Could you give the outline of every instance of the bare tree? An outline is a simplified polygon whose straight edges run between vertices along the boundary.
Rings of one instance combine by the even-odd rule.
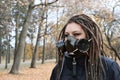
[[[24,52],[23,53],[25,44],[25,39],[27,34],[27,30],[29,26],[28,26],[30,21],[30,17],[32,13],[33,7],[32,8],[33,4],[33,1],[31,1],[30,5],[29,5],[27,13],[26,18],[23,24],[23,28],[20,34],[19,41],[16,51],[15,50],[14,60],[10,73],[17,74],[19,70],[20,62],[22,55]]]
[[[35,68],[36,66],[36,56],[38,51],[40,39],[41,37],[40,33],[42,25],[43,25],[44,16],[44,12],[45,12],[43,8],[39,9],[41,10],[41,15],[40,13],[41,17],[40,15],[40,21],[38,31],[37,38],[35,46],[34,51],[32,54],[32,59],[30,68]]]
[[[118,21],[114,20],[112,21],[109,23],[107,23],[109,24],[103,27],[106,29],[104,33],[107,40],[108,45],[104,43],[105,45],[106,47],[107,45],[107,49],[108,48],[114,52],[115,53],[115,57],[118,57],[119,61],[120,59],[120,55],[118,49],[117,51],[117,46],[116,47],[113,45],[114,39],[115,41],[119,40],[120,36],[118,34],[114,35],[116,31],[117,33],[119,30],[119,29],[115,29],[117,30],[113,29],[118,27],[119,28],[120,24],[119,25],[115,25],[115,27],[114,24],[117,24]],[[120,45],[119,43],[117,44],[116,45]],[[113,25],[114,27],[112,27]],[[118,46],[118,47],[119,47],[120,46]],[[115,59],[116,61],[116,58]]]
[[[37,6],[44,5],[46,4],[42,4],[34,5],[34,0],[29,0],[29,4],[26,15],[25,19],[22,25],[22,27],[23,25],[22,30],[19,37],[19,41],[16,51],[15,50],[14,60],[10,73],[15,74],[19,73],[19,70],[21,58],[24,52],[25,41],[27,34],[28,27],[30,26],[30,22],[32,14],[33,9]],[[51,4],[57,1],[57,0],[50,3],[47,4]]]

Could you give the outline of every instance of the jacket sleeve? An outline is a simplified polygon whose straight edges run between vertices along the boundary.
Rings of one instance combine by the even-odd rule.
[[[56,80],[57,74],[58,65],[56,65],[52,71],[52,73],[50,77],[50,80]]]
[[[120,80],[120,66],[115,62],[114,61],[111,65],[112,76],[111,74],[112,77],[112,80]]]

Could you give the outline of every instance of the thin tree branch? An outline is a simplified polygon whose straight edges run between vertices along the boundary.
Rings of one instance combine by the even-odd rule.
[[[120,36],[116,38],[111,40],[112,41],[119,39],[120,39]]]
[[[37,7],[38,6],[42,6],[40,5],[44,6],[43,5],[47,6],[45,5],[50,5],[58,1],[59,0],[55,0],[55,1],[47,3],[41,3],[33,6],[33,8]]]

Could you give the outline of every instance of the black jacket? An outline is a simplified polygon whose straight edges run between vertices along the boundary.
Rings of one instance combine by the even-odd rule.
[[[61,73],[60,80],[85,80],[86,79],[85,76],[85,62],[84,64],[85,60],[85,58],[86,57],[82,56],[78,58],[76,58],[77,65],[76,63],[76,77],[73,76],[73,69],[72,62],[72,58],[68,57],[65,57],[65,59],[63,69]],[[106,77],[107,79],[105,80],[120,80],[120,67],[119,66],[115,61],[111,60],[110,59],[105,57],[101,57],[102,61],[105,61],[107,66],[107,68],[105,68],[106,70],[105,69],[106,73]],[[50,80],[56,80],[57,73],[58,65],[56,65],[52,72]]]

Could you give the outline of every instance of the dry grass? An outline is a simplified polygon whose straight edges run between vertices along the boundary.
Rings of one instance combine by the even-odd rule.
[[[53,68],[55,65],[55,63],[54,62],[50,63],[52,62],[48,63],[42,64],[38,66],[36,66],[38,67],[34,69],[32,68],[24,68],[20,70],[20,74],[12,75],[14,74],[8,74],[8,72],[7,71],[0,73],[0,80],[49,80],[50,78],[51,73]]]

